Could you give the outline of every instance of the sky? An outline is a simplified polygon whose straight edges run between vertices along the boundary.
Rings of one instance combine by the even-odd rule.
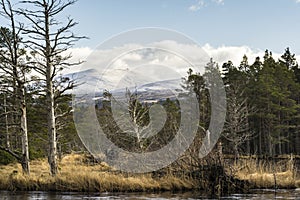
[[[60,14],[59,18],[62,22],[69,16],[79,23],[74,27],[73,32],[77,35],[90,37],[88,39],[82,40],[76,43],[74,47],[68,51],[73,54],[73,60],[85,60],[101,44],[114,36],[134,29],[146,27],[155,27],[173,30],[185,35],[193,40],[203,50],[211,57],[221,65],[229,60],[238,66],[244,54],[248,56],[250,65],[254,60],[258,56],[262,57],[266,49],[272,51],[275,59],[279,58],[283,53],[285,48],[289,47],[292,53],[296,54],[298,60],[300,60],[300,0],[78,0],[75,4],[69,7]],[[120,49],[107,53],[99,52],[108,56],[116,54]],[[191,48],[185,47],[191,54],[199,51]]]
[[[192,38],[201,46],[208,44],[215,48],[226,46],[247,46],[254,50],[260,50],[269,49],[275,52],[281,53],[286,47],[290,47],[294,53],[300,54],[300,0],[141,0],[80,0],[75,4],[69,8],[65,14],[68,13],[79,23],[74,30],[75,33],[88,36],[90,40],[78,42],[77,47],[87,47],[94,48],[100,43],[114,35],[127,30],[143,27],[159,27],[171,29],[178,31]]]
[[[249,58],[249,62],[253,62],[256,56],[262,57],[265,49],[272,51],[275,58],[279,57],[287,47],[300,58],[300,24],[300,0],[108,0],[78,0],[78,2],[71,6],[64,12],[62,17],[70,16],[79,23],[73,30],[75,34],[89,37],[89,40],[82,40],[76,43],[73,50],[74,58],[85,58],[100,44],[113,36],[126,31],[138,28],[147,27],[159,27],[173,30],[181,33],[192,39],[220,64],[230,60],[237,66],[245,53]]]

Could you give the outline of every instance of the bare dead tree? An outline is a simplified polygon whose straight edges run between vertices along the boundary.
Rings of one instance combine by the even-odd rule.
[[[26,99],[25,95],[26,89],[25,90],[26,80],[26,74],[28,71],[28,67],[25,63],[24,54],[25,56],[25,51],[21,47],[22,43],[20,33],[22,28],[22,24],[17,24],[15,18],[16,13],[13,9],[11,4],[9,0],[1,0],[0,5],[2,9],[0,14],[8,20],[9,24],[9,29],[7,28],[1,27],[0,31],[1,39],[1,63],[0,68],[4,73],[5,78],[10,85],[6,85],[6,92],[9,92],[9,88],[11,88],[13,95],[14,100],[15,98],[14,105],[17,109],[19,121],[20,134],[21,138],[22,150],[21,154],[16,153],[11,149],[8,128],[7,129],[7,142],[6,148],[1,148],[8,152],[15,157],[21,162],[23,171],[24,173],[29,174],[30,172],[28,139],[27,118]],[[7,118],[7,112],[6,115],[6,123],[8,123]],[[5,106],[7,105],[5,100]],[[5,113],[7,110],[5,107]],[[8,127],[8,124],[5,125]]]
[[[144,150],[145,146],[144,145],[144,139],[148,137],[149,131],[146,130],[149,129],[149,124],[147,127],[149,109],[150,108],[142,104],[140,97],[137,90],[131,93],[129,89],[127,89],[124,97],[115,97],[111,95],[109,97],[111,102],[113,102],[115,106],[114,111],[114,117],[115,125],[121,133],[125,133],[131,136],[136,139],[136,143],[138,146],[139,150]]]
[[[243,92],[238,85],[233,85],[227,88],[227,114],[224,129],[223,135],[225,139],[229,141],[233,146],[234,153],[235,155],[235,159],[237,159],[239,155],[239,149],[242,144],[251,139],[253,133],[250,131],[248,119],[249,115],[253,112],[253,108],[250,108],[245,97],[243,97]]]
[[[28,20],[30,27],[23,29],[23,33],[27,38],[26,44],[32,51],[34,59],[31,63],[34,70],[40,74],[42,79],[45,83],[44,91],[46,98],[45,103],[48,115],[47,116],[47,120],[49,143],[49,149],[48,160],[50,167],[50,171],[53,176],[56,176],[58,170],[57,165],[57,136],[56,123],[55,100],[66,91],[74,87],[74,82],[70,81],[58,87],[57,86],[56,78],[59,72],[61,72],[64,68],[80,64],[82,62],[71,63],[69,59],[73,56],[65,52],[74,45],[74,43],[81,39],[86,38],[74,35],[71,29],[78,24],[72,18],[67,18],[66,23],[63,23],[57,20],[57,16],[63,12],[68,7],[74,4],[77,0],[69,0],[65,1],[59,0],[42,0],[40,1],[20,1],[24,4],[29,5],[30,9],[20,9],[19,13]]]

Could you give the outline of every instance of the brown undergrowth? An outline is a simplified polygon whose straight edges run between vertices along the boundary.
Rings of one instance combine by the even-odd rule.
[[[31,176],[23,175],[20,164],[0,165],[0,190],[20,190],[65,191],[96,192],[134,192],[157,191],[173,191],[197,189],[205,188],[205,186],[201,187],[201,183],[209,187],[208,181],[213,180],[211,177],[217,173],[212,171],[209,176],[208,171],[200,172],[195,180],[192,176],[182,175],[175,175],[171,173],[165,173],[161,176],[153,175],[152,173],[144,174],[129,174],[116,171],[104,163],[95,163],[88,159],[86,155],[80,154],[71,154],[63,157],[59,163],[59,174],[53,178],[49,173],[49,167],[46,159],[34,160],[31,163]],[[296,169],[293,159],[277,162],[270,162],[263,160],[259,160],[253,158],[240,159],[234,163],[224,163],[228,177],[234,177],[238,180],[245,181],[244,183],[253,188],[291,188],[300,187],[300,181],[296,175]],[[230,184],[215,183],[217,185],[229,187]]]
[[[13,164],[0,166],[0,189],[5,190],[32,190],[55,191],[76,191],[99,192],[103,192],[107,191],[112,192],[119,192],[123,191],[130,192],[137,191],[188,190],[196,187],[196,182],[190,179],[186,179],[183,177],[177,177],[169,175],[159,178],[153,178],[151,174],[138,174],[130,175],[117,172],[110,168],[107,164],[103,163],[98,164],[92,163],[88,163],[85,155],[71,154],[62,158],[59,165],[59,173],[56,177],[52,177],[49,173],[47,159],[35,160],[31,162],[31,176],[23,175],[20,164]]]

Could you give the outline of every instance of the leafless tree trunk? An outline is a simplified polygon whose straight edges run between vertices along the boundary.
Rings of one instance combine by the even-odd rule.
[[[27,118],[26,100],[25,97],[25,89],[24,87],[21,91],[20,97],[21,103],[20,108],[21,112],[20,121],[20,125],[22,141],[22,169],[28,174],[30,173],[29,156],[29,152],[28,137]]]
[[[7,105],[6,96],[4,93],[4,102],[3,107],[4,105],[5,122],[6,138],[6,148],[9,149],[10,149],[10,139],[9,124],[8,120]]]

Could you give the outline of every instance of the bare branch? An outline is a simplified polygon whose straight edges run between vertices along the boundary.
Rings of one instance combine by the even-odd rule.
[[[10,149],[0,146],[0,150],[4,151],[8,153],[18,160],[20,163],[21,161],[21,157],[19,155],[22,153],[15,151],[13,151]]]

